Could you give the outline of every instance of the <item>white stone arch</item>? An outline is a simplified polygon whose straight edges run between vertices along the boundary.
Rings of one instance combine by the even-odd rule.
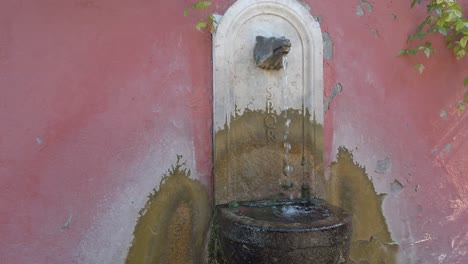
[[[239,37],[239,29],[244,26],[250,19],[260,16],[266,16],[279,17],[290,23],[297,32],[301,39],[300,43],[303,55],[302,60],[303,96],[305,105],[313,112],[318,123],[323,124],[323,50],[322,33],[319,24],[307,10],[304,5],[295,0],[239,0],[228,9],[222,18],[213,36],[213,44],[214,98],[214,129],[222,128],[225,124],[229,125],[230,114],[235,103],[231,100],[234,98],[233,91],[235,87],[232,80],[235,75],[233,68],[235,61],[236,54],[231,44]],[[297,49],[293,42],[292,50]]]
[[[266,105],[273,103],[275,115],[286,109],[298,110],[302,115],[302,142],[296,141],[295,146],[301,145],[302,162],[291,176],[296,182],[304,181],[304,175],[315,175],[315,157],[324,154],[315,152],[317,145],[323,145],[314,137],[323,126],[323,50],[322,35],[319,24],[302,4],[295,0],[240,0],[231,6],[221,19],[213,36],[214,120],[213,128],[215,179],[214,178],[215,204],[224,203],[234,200],[250,200],[266,198],[276,190],[272,183],[277,181],[277,176],[272,174],[282,170],[281,155],[285,152],[279,140],[274,142],[276,148],[273,153],[280,155],[266,157],[265,155],[250,150],[233,152],[243,142],[248,142],[258,150],[273,147],[268,140],[271,130],[267,129],[260,119],[251,120],[240,127],[231,123],[231,116],[242,116],[245,111],[250,110],[262,114],[266,109]],[[292,47],[288,55],[288,70],[266,70],[258,68],[252,56],[257,35],[268,37],[286,37],[291,40]],[[242,165],[247,163],[237,157],[248,157],[248,161],[256,160],[254,172]],[[257,181],[258,185],[252,184],[258,178],[269,181],[271,185],[265,186]],[[310,129],[310,120],[319,123]],[[284,93],[285,89],[289,94],[286,104]],[[279,82],[287,80],[287,89]],[[251,189],[238,186],[256,186]],[[313,141],[313,147],[305,143]],[[272,133],[281,134],[278,129]],[[295,188],[301,188],[298,183]],[[306,120],[309,125],[305,128]]]

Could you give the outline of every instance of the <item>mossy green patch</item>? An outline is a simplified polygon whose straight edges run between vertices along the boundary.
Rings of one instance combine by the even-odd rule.
[[[223,204],[232,201],[243,201],[281,199],[293,197],[297,198],[315,196],[320,196],[323,187],[319,181],[323,176],[323,126],[315,121],[314,117],[308,110],[296,109],[290,109],[281,113],[244,109],[241,115],[236,114],[230,117],[230,121],[224,128],[216,131],[214,143],[215,204]],[[267,117],[275,121],[275,128],[264,123]],[[285,173],[285,164],[293,168],[289,173]],[[286,156],[285,143],[290,147]],[[276,140],[270,140],[271,135]],[[286,142],[284,138],[287,133],[287,138]]]
[[[169,263],[173,264],[200,263],[205,263],[205,246],[211,215],[211,207],[208,193],[205,187],[198,181],[190,178],[190,170],[186,169],[184,163],[180,163],[181,156],[178,156],[177,161],[162,178],[158,190],[154,190],[148,197],[146,205],[140,212],[140,216],[134,230],[134,239],[127,255],[126,264],[152,264]]]
[[[378,264],[382,263],[389,264],[396,263],[396,257],[398,250],[398,245],[393,241],[382,211],[382,202],[384,195],[376,193],[375,189],[364,168],[353,161],[353,154],[341,146],[338,152],[337,161],[332,163],[331,168],[331,175],[328,184],[326,197],[329,202],[334,205],[342,208],[352,214],[353,218],[353,229],[349,263],[373,263]]]

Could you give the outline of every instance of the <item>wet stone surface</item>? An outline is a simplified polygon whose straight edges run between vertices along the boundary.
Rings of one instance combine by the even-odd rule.
[[[318,204],[306,201],[298,203],[296,202],[289,202],[268,203],[244,203],[237,208],[237,215],[251,218],[256,220],[281,223],[297,223],[306,224],[312,221],[324,220],[326,218],[330,216],[330,211],[326,208]]]
[[[315,263],[326,264],[343,263],[348,255],[349,242],[351,235],[351,217],[341,209],[334,207],[319,199],[312,201],[268,201],[240,203],[237,207],[230,207],[226,205],[217,206],[215,224],[218,228],[218,236],[226,263]]]

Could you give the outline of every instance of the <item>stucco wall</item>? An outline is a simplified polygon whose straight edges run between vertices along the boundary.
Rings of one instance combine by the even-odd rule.
[[[0,238],[0,254],[3,263],[122,263],[126,258],[140,210],[145,207],[149,193],[158,188],[161,178],[176,161],[176,155],[183,155],[192,178],[201,181],[210,191],[212,184],[211,141],[212,95],[211,35],[196,31],[194,26],[201,13],[192,12],[187,18],[181,15],[191,1],[111,1],[3,0],[0,4]],[[325,115],[325,164],[334,161],[340,145],[353,151],[354,161],[365,167],[377,193],[387,193],[383,203],[383,213],[392,237],[400,247],[398,257],[401,263],[467,263],[468,231],[467,219],[468,187],[468,110],[457,115],[456,104],[466,92],[461,83],[466,74],[467,62],[457,62],[449,52],[440,47],[437,55],[426,63],[426,72],[420,76],[414,68],[417,58],[396,58],[397,51],[404,47],[408,35],[424,17],[424,8],[409,10],[409,1],[310,0],[311,14],[320,18],[322,29],[329,37],[324,64],[326,97],[330,103]],[[233,1],[216,1],[212,10],[222,14]],[[396,179],[402,186],[392,188]],[[331,90],[339,82],[341,89]]]

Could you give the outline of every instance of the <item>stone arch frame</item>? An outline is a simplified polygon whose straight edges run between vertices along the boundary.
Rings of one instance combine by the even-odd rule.
[[[308,110],[315,122],[323,126],[323,51],[322,32],[319,24],[304,5],[295,0],[241,0],[234,3],[221,18],[213,35],[213,83],[214,87],[213,106],[214,115],[213,126],[214,133],[224,129],[229,129],[232,113],[237,113],[237,104],[235,100],[233,79],[235,75],[235,66],[236,54],[234,54],[232,44],[236,39],[241,28],[252,18],[265,15],[279,17],[291,25],[300,37],[300,45],[303,56],[301,61],[302,71],[302,108]],[[217,164],[217,160],[221,159],[218,149],[223,145],[224,150],[222,155],[228,155],[229,137],[224,138],[225,142],[217,142],[215,135],[213,138],[215,171],[217,167],[223,166],[224,173],[229,174],[231,169],[226,165]],[[225,188],[225,186],[218,186],[215,173],[214,188]],[[226,200],[215,196],[216,205],[221,201],[226,202]]]

